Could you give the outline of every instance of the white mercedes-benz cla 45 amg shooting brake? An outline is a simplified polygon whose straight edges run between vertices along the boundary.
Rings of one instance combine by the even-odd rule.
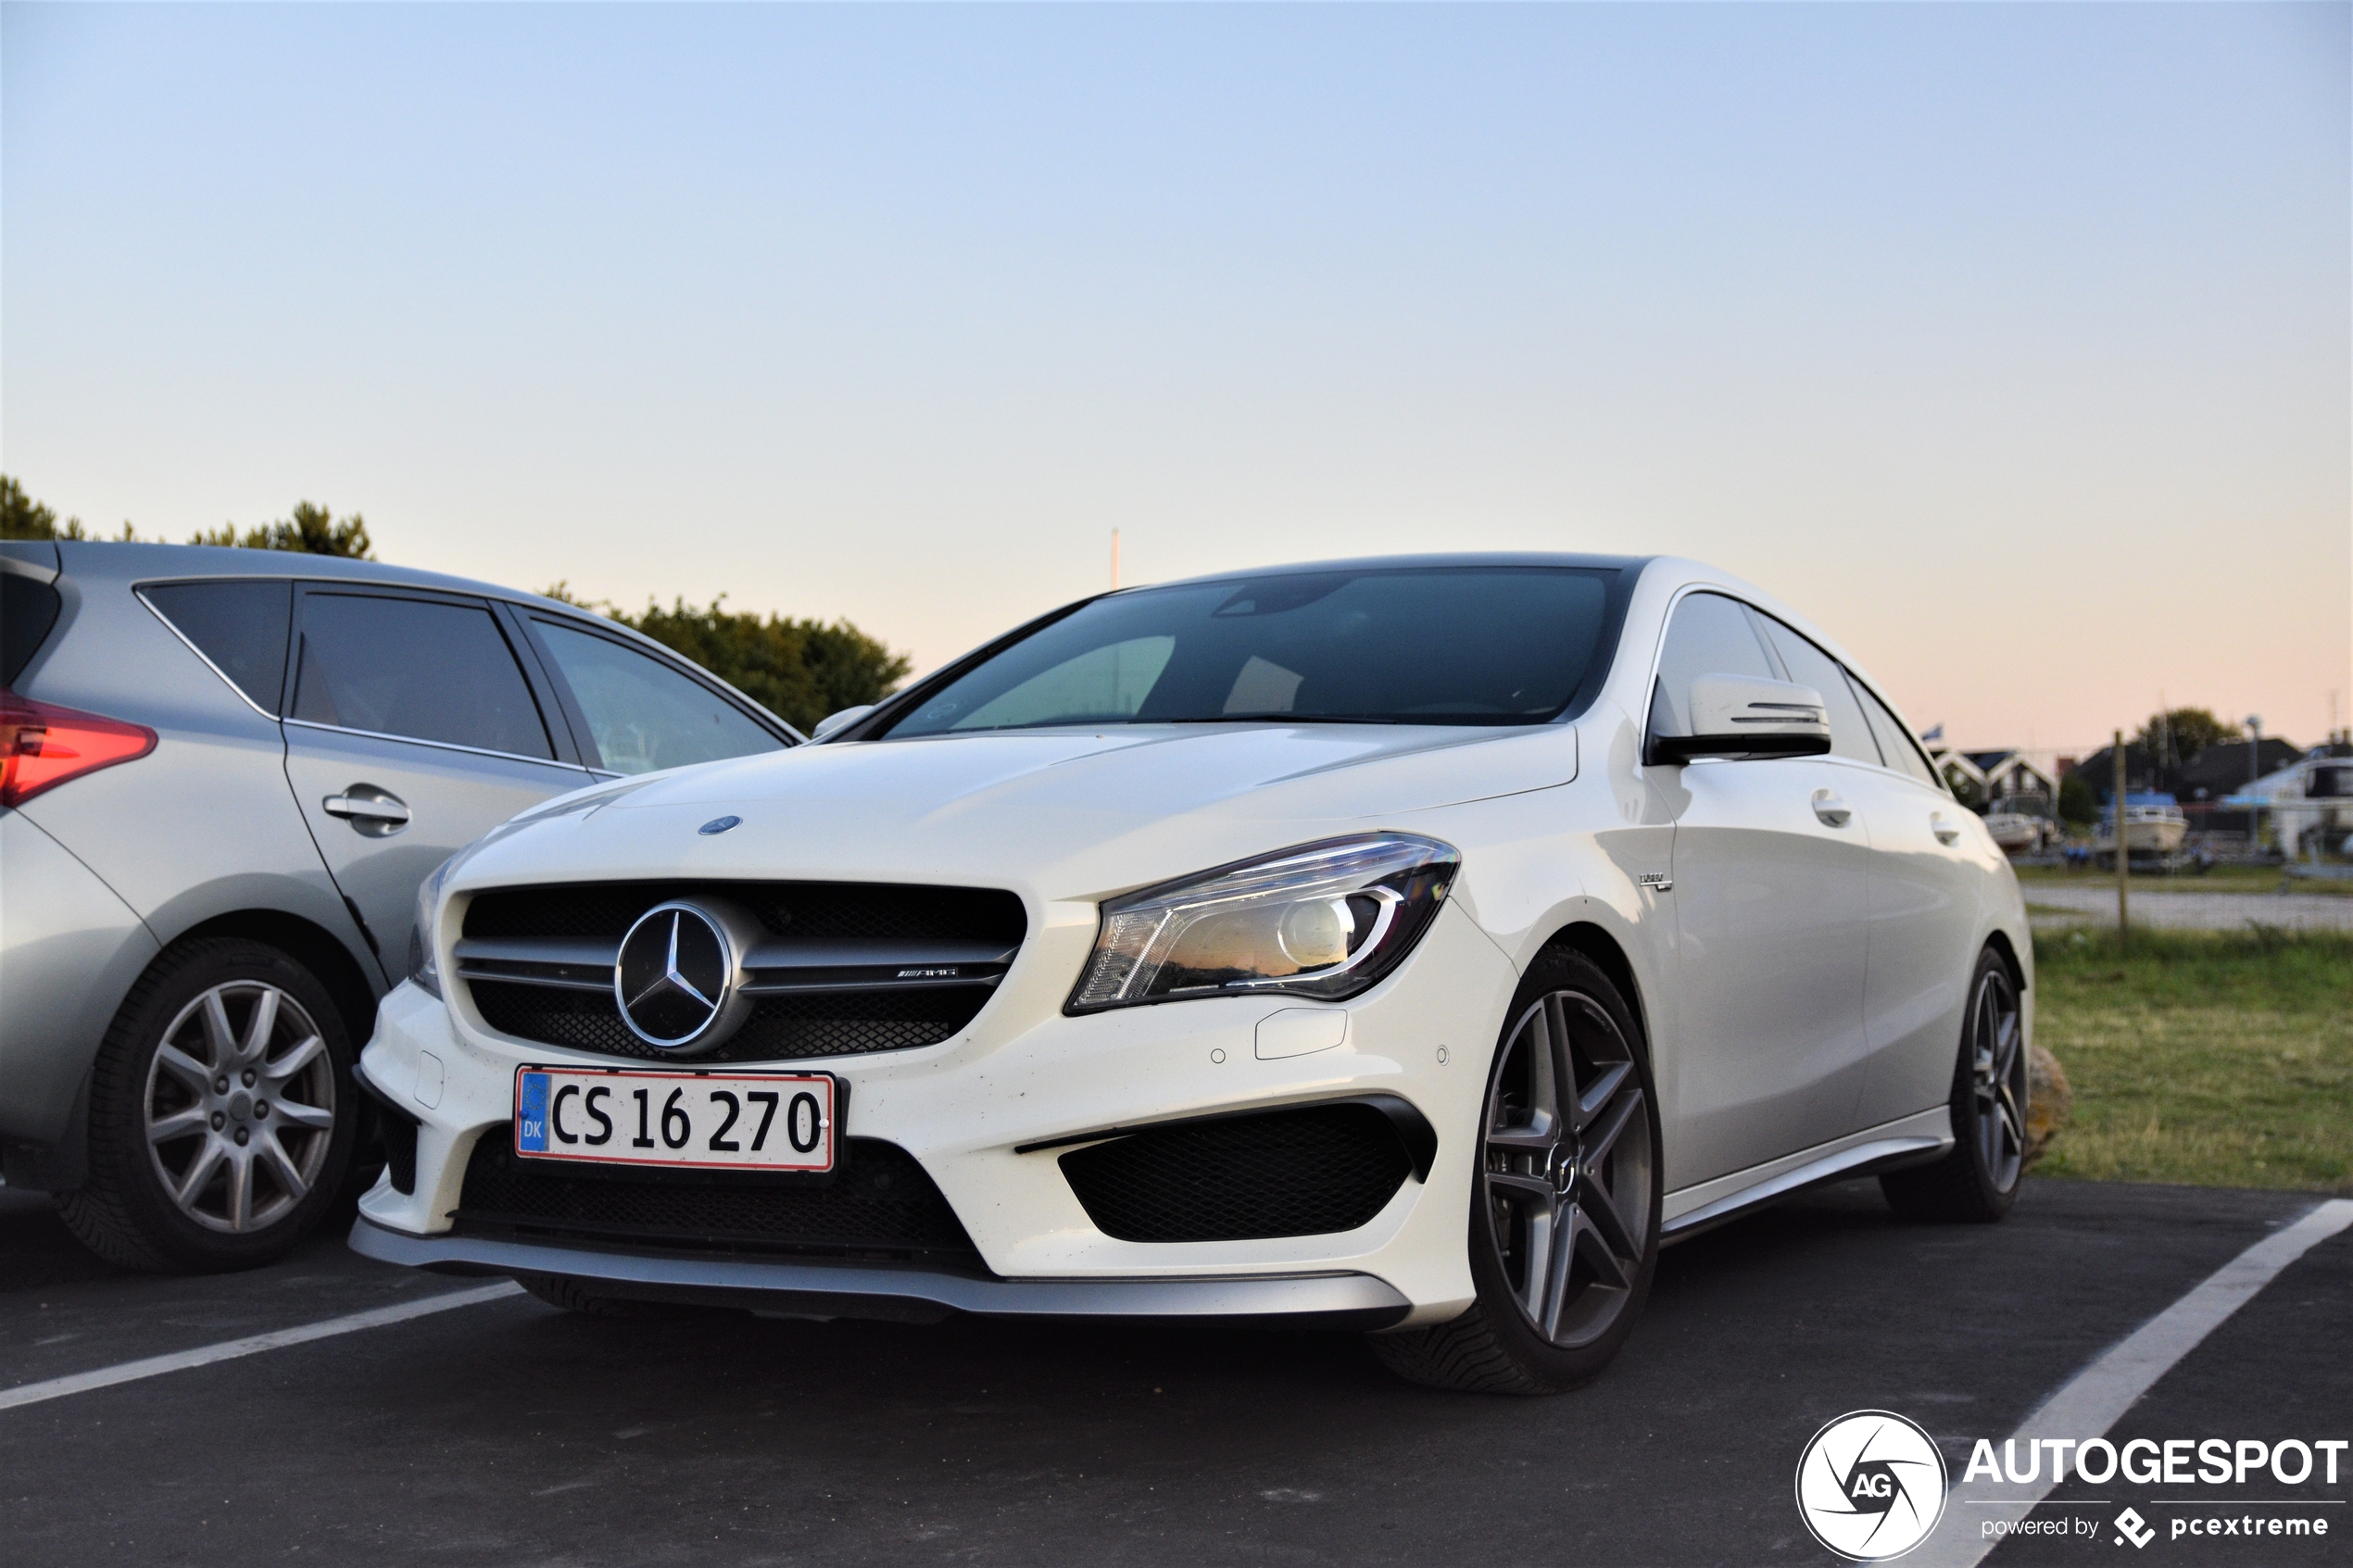
[[[1103,595],[1038,619],[796,749],[596,785],[518,817],[447,863],[422,890],[409,982],[386,997],[362,1070],[391,1126],[389,1170],[363,1202],[352,1244],[369,1256],[441,1272],[512,1275],[547,1301],[595,1313],[690,1301],[794,1316],[933,1319],[951,1313],[1267,1319],[1362,1329],[1395,1371],[1440,1386],[1541,1393],[1594,1376],[1630,1333],[1663,1244],[1816,1183],[1873,1173],[1907,1215],[1992,1221],[2012,1204],[2022,1168],[2032,950],[2020,889],[1978,818],[1956,803],[1891,705],[1830,639],[1765,594],[1688,560],[1484,555],[1373,559],[1244,572]]]

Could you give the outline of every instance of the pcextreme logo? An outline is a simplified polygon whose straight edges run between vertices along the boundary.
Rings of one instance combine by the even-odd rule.
[[[1890,1411],[1870,1410],[1847,1413],[1825,1424],[1806,1444],[1796,1469],[1795,1492],[1800,1515],[1817,1540],[1832,1552],[1855,1562],[1874,1562],[1896,1558],[1919,1545],[1934,1528],[1944,1510],[1947,1476],[1943,1456],[1924,1430],[1908,1419]]]

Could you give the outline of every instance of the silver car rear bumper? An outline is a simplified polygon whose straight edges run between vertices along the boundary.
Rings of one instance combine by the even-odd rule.
[[[540,1274],[581,1280],[610,1296],[727,1307],[779,1315],[933,1322],[958,1311],[983,1315],[1164,1319],[1278,1319],[1287,1324],[1375,1329],[1403,1321],[1412,1305],[1384,1281],[1359,1273],[1328,1273],[1271,1276],[1111,1279],[1014,1279],[909,1264],[840,1263],[821,1260],[680,1256],[448,1235],[416,1237],[360,1219],[348,1238],[354,1250],[379,1261],[441,1273],[498,1275]]]

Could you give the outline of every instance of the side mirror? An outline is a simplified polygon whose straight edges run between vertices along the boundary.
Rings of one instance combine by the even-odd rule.
[[[1662,700],[1654,701],[1651,730],[1644,759],[1646,763],[1677,765],[1702,758],[1743,759],[1822,755],[1832,749],[1824,699],[1817,690],[1793,684],[1744,676],[1708,673],[1692,679],[1689,696],[1692,734],[1662,734],[1662,720],[1671,724],[1671,709]]]
[[[821,740],[874,711],[874,704],[857,706],[839,710],[822,719],[813,728],[811,734],[812,740]]]

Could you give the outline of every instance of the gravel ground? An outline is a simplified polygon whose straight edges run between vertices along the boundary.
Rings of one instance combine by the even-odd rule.
[[[2135,886],[2130,899],[2131,922],[2140,926],[2233,931],[2253,922],[2302,930],[2353,930],[2353,900],[2330,895],[2211,893],[2145,890]],[[2024,889],[2036,929],[2062,928],[2084,918],[2113,922],[2116,909],[2113,884],[2099,888],[2037,885]]]

